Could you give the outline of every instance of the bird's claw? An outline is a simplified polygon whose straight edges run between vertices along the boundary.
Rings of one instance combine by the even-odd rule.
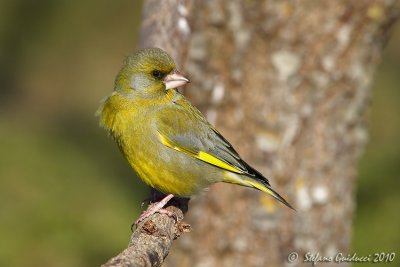
[[[174,219],[176,223],[177,221],[178,223],[178,218],[176,214],[169,210],[165,209],[160,209],[153,212],[150,210],[151,212],[148,212],[149,210],[147,210],[141,214],[141,215],[131,226],[131,231],[133,231],[133,226],[137,227],[139,223],[143,222],[146,219],[152,215],[156,213],[164,214]]]
[[[177,216],[170,211],[162,208],[167,204],[167,202],[173,198],[173,194],[169,194],[160,201],[149,206],[147,210],[143,212],[135,223],[131,225],[131,229],[133,232],[133,225],[135,225],[137,227],[138,224],[155,213],[157,212],[159,213],[166,214],[170,217],[175,217],[173,218],[177,221]]]

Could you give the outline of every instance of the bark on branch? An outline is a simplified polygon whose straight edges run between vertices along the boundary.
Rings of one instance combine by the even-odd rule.
[[[132,235],[128,247],[118,255],[111,259],[101,267],[121,267],[130,266],[128,267],[160,266],[169,252],[173,240],[177,239],[183,232],[188,232],[190,226],[182,222],[183,214],[187,209],[187,199],[179,202],[171,202],[172,205],[166,208],[174,213],[174,217],[170,217],[165,214],[161,214],[157,213],[153,215],[147,220],[139,224],[137,228]]]

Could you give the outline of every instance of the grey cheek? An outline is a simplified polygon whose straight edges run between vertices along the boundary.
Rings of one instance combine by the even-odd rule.
[[[135,75],[132,75],[130,82],[130,84],[131,88],[135,90],[136,89],[140,88],[140,86],[142,83],[142,82],[139,76],[134,74]]]
[[[142,74],[133,74],[130,80],[130,85],[133,90],[141,90],[147,88],[152,85],[152,81],[144,75]]]

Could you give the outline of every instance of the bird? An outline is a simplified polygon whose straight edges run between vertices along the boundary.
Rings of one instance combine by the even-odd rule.
[[[140,222],[157,212],[170,214],[163,207],[174,197],[190,197],[198,194],[214,183],[221,182],[229,183],[257,189],[270,195],[290,208],[294,209],[285,199],[272,188],[267,178],[243,160],[233,147],[202,114],[199,110],[190,103],[176,88],[189,83],[189,79],[184,76],[178,71],[175,63],[171,56],[162,49],[153,47],[142,49],[127,57],[115,80],[113,92],[103,100],[97,112],[100,124],[116,142],[120,150],[139,178],[151,187],[165,194],[165,198],[150,207],[141,215],[136,223]]]

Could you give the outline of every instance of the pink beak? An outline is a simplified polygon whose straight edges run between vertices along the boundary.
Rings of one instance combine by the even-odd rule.
[[[176,87],[182,86],[190,82],[189,80],[177,71],[175,70],[166,76],[163,80],[163,81],[165,84],[165,86],[166,90],[171,89],[178,88]]]

